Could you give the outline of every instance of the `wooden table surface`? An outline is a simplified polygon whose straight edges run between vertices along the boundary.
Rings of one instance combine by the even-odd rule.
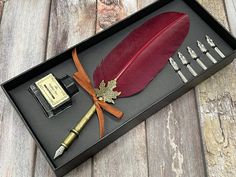
[[[199,177],[203,176],[218,177],[236,177],[236,60],[234,62],[169,105],[133,129],[90,159],[68,174],[67,177],[145,177],[154,177],[158,176],[169,177]],[[14,0],[0,0],[0,83],[61,52],[73,45],[103,29],[149,4],[155,0]],[[0,177],[53,177],[54,175],[52,171],[18,116],[1,90],[0,91]],[[236,0],[197,0],[204,6],[229,30],[236,35]]]

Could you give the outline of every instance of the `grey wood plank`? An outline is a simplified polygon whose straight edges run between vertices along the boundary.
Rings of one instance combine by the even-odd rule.
[[[87,38],[95,34],[96,30],[95,28],[96,14],[96,0],[90,0],[84,1],[76,0],[72,1],[68,0],[63,1],[61,0],[53,0],[52,3],[50,21],[50,27],[48,39],[47,58],[59,53]]]
[[[6,80],[43,61],[45,54],[45,47],[46,35],[48,24],[49,4],[49,0],[43,0],[39,1],[35,0],[29,1],[20,0],[16,1],[6,1],[4,4],[4,12],[2,18],[0,29],[0,81],[1,83]],[[0,90],[0,163],[0,176],[26,177],[30,177],[33,175],[34,165],[35,145],[30,135],[11,105],[4,95],[2,90]]]
[[[197,177],[204,176],[204,167],[202,155],[202,151],[200,137],[198,122],[195,99],[194,91],[192,90],[172,103],[150,118],[146,120],[147,134],[148,155],[149,163],[149,176],[154,177],[158,174],[163,177],[170,177],[174,176],[179,177],[185,176],[192,177]]]
[[[1,20],[3,8],[4,3],[3,0],[0,0],[0,23],[1,21]]]
[[[103,177],[105,176],[116,177],[120,176],[125,177],[134,177],[138,176],[140,177],[144,177],[148,176],[147,163],[146,142],[145,123],[141,123],[141,124],[133,129],[123,136],[121,137],[106,148],[94,156],[93,163],[93,173],[95,177]],[[113,24],[117,22],[137,10],[137,2],[127,0],[115,1],[105,0],[107,1],[100,0],[102,1],[98,1],[98,10],[97,31],[104,29]]]
[[[225,2],[225,6],[227,15],[230,28],[230,30],[232,33],[233,34],[236,36],[236,1],[234,0],[224,0]]]
[[[202,5],[204,5],[202,6],[208,10],[208,12],[209,12],[214,16],[215,16],[218,21],[228,29],[228,23],[225,15],[224,4],[223,0],[196,0]]]
[[[137,0],[137,4],[139,9],[143,8],[159,0]]]
[[[127,16],[131,14],[136,11],[137,11],[137,4],[136,0],[130,0],[132,1],[124,0],[97,0],[97,26],[96,31],[98,32],[109,27],[110,26],[118,22]]]
[[[52,0],[50,16],[49,32],[48,37],[47,58],[51,57],[61,52],[83,40],[89,37],[95,33],[96,9],[96,0],[91,0],[83,1],[77,0],[73,1],[67,0]],[[35,172],[35,177],[47,176],[48,177],[55,176],[44,158],[40,151],[38,149],[36,157]],[[77,176],[86,177],[91,176],[91,159],[88,159],[87,161],[66,175],[66,176],[71,177]]]
[[[201,128],[207,167],[208,175],[211,176],[223,176],[232,177],[236,176],[236,133],[236,117],[235,119],[236,111],[236,66],[235,61],[214,75],[203,83],[196,87],[196,91],[198,107],[198,111],[200,116]],[[224,7],[224,1],[222,0],[213,1],[201,1],[202,4],[218,19],[228,28],[227,20]],[[231,21],[232,17],[229,17],[229,21],[233,27],[234,20]],[[228,9],[229,2],[228,0],[228,5],[226,6]]]

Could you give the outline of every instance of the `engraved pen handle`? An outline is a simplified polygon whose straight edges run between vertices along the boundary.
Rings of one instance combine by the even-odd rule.
[[[61,145],[68,149],[69,147],[78,136],[80,132],[86,124],[90,119],[95,112],[96,111],[96,107],[94,103],[93,105],[89,110],[82,118],[75,127],[71,130],[69,134],[65,139]]]

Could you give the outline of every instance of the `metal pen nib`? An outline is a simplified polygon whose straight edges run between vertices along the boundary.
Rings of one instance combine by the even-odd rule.
[[[221,58],[225,58],[225,56],[222,51],[218,48],[212,39],[207,35],[206,36],[206,40],[211,47],[216,51]]]
[[[61,145],[56,151],[54,156],[54,160],[55,159],[62,155],[66,149],[65,147]]]
[[[200,65],[202,69],[207,70],[207,67],[206,66],[200,59],[197,55],[194,50],[189,47],[187,47],[187,50],[192,58],[195,60],[196,60],[196,62]]]
[[[197,44],[199,48],[201,51],[202,52],[213,62],[211,63],[215,63],[213,64],[217,63],[217,60],[212,56],[204,45],[205,44],[203,44],[199,41],[197,41]]]
[[[186,58],[181,52],[178,52],[178,56],[181,61],[183,65],[185,65],[192,75],[196,77],[198,75],[195,70],[191,67],[190,63]]]
[[[185,77],[181,71],[181,70],[178,66],[176,62],[175,62],[173,58],[169,58],[170,65],[172,66],[175,71],[175,73],[176,71],[184,83],[187,83],[188,81],[186,77]]]
[[[91,118],[93,117],[91,116],[95,113],[96,109],[96,105],[94,103],[93,105],[89,110],[80,120],[73,129],[71,129],[69,133],[61,144],[59,148],[57,149],[55,153],[54,158],[55,159],[62,155],[71,145],[79,135],[80,132]]]

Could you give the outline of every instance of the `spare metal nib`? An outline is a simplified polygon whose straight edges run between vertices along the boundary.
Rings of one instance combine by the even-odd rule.
[[[216,51],[221,58],[225,58],[225,56],[222,51],[218,48],[212,39],[207,35],[206,36],[206,40],[211,47]]]
[[[196,60],[196,62],[200,65],[202,69],[207,70],[207,67],[205,65],[200,59],[197,55],[194,50],[189,47],[187,47],[187,49],[191,57],[195,60]]]
[[[217,61],[209,52],[204,45],[205,44],[203,44],[199,41],[197,41],[197,44],[199,48],[212,62],[212,63],[216,64],[214,63],[217,63]]]
[[[57,150],[55,153],[54,158],[55,159],[63,154],[66,149],[65,147],[61,145]]]
[[[175,71],[175,73],[176,71],[184,83],[187,83],[188,81],[186,77],[185,77],[181,71],[181,70],[178,66],[176,62],[175,62],[173,58],[169,58],[169,61],[171,65]]]
[[[192,75],[196,77],[197,75],[196,71],[191,67],[190,63],[186,58],[181,52],[178,52],[178,56],[181,61],[183,65],[185,65]]]

